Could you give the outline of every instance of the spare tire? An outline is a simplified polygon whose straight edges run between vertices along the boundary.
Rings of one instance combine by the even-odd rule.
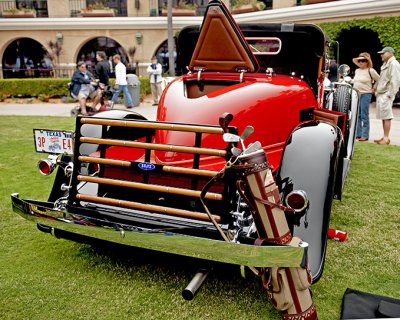
[[[333,94],[333,99],[332,110],[340,112],[347,114],[350,108],[351,104],[351,95],[352,89],[349,85],[345,84],[341,85],[339,84]]]

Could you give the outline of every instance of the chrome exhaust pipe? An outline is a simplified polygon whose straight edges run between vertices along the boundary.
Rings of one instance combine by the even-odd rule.
[[[211,270],[205,269],[199,269],[198,271],[187,286],[182,292],[182,296],[184,299],[189,301],[192,300],[208,275],[210,271]]]

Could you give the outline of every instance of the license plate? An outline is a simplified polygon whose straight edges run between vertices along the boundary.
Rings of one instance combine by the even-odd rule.
[[[34,129],[35,148],[37,152],[56,154],[68,154],[72,156],[73,152],[74,132],[70,131],[52,130],[42,129]]]

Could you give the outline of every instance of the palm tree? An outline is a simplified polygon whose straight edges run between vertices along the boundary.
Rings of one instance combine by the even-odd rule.
[[[169,63],[169,75],[171,76],[175,76],[175,71],[174,50],[174,45],[175,45],[174,41],[173,32],[172,11],[172,0],[167,0],[167,7],[168,13],[167,17],[168,33],[168,43]]]
[[[61,54],[62,50],[62,46],[59,41],[56,41],[54,42],[50,40],[49,42],[48,40],[48,46],[50,47],[51,51],[52,52],[48,53],[48,57],[52,60],[54,69],[54,77],[59,77],[61,72],[59,62],[59,58]]]

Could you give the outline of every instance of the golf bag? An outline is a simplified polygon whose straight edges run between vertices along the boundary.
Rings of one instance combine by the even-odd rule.
[[[301,239],[292,236],[285,215],[285,211],[290,211],[290,209],[282,205],[277,185],[276,185],[264,150],[259,150],[249,154],[240,155],[238,158],[239,164],[235,166],[239,173],[239,178],[237,182],[238,189],[242,196],[246,201],[251,209],[256,228],[258,235],[256,245],[262,245],[264,241],[293,246],[299,246],[301,243]],[[263,286],[266,290],[269,298],[277,309],[281,311],[284,319],[307,319],[305,320],[317,319],[316,310],[312,300],[310,288],[312,278],[307,266],[306,268],[298,267],[270,267],[262,271]]]

